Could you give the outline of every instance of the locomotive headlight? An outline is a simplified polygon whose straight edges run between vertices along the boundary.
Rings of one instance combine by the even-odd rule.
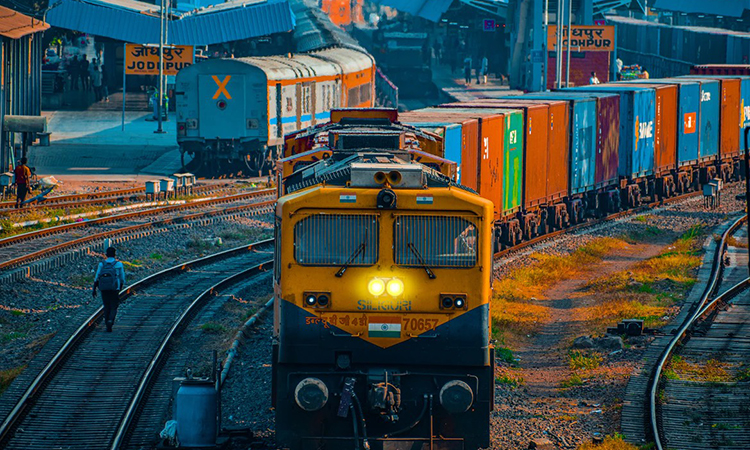
[[[305,298],[305,302],[308,306],[312,306],[316,304],[317,300],[316,296],[313,294],[308,294]]]
[[[404,290],[404,282],[397,278],[394,278],[387,282],[386,289],[388,294],[394,297],[400,296]]]
[[[386,288],[384,281],[378,278],[373,278],[368,284],[368,290],[370,294],[376,297],[380,296],[385,292]]]

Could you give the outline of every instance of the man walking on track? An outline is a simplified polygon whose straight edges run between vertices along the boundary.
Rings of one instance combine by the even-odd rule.
[[[119,302],[119,293],[125,284],[125,276],[123,264],[115,258],[116,251],[112,246],[106,249],[106,261],[99,263],[94,281],[93,296],[96,297],[96,292],[97,288],[101,291],[103,303],[103,315],[106,326],[107,332],[111,332],[115,319]]]
[[[31,172],[27,165],[27,158],[24,157],[20,159],[20,163],[14,170],[17,197],[16,204],[16,209],[23,207],[23,203],[29,190],[29,184],[31,176]]]

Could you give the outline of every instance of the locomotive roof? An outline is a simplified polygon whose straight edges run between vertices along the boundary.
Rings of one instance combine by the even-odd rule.
[[[354,152],[334,151],[330,157],[299,169],[284,180],[286,194],[290,194],[296,191],[323,183],[336,186],[346,186],[351,179],[352,171],[352,164],[358,163],[381,164],[398,164],[421,167],[424,177],[426,187],[457,187],[473,193],[471,189],[454,182],[450,178],[435,170],[425,165],[410,161],[410,156],[406,151],[374,149],[360,149]]]

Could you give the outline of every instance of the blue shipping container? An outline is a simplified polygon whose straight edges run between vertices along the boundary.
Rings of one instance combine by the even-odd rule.
[[[676,79],[695,81],[700,84],[700,92],[699,137],[700,142],[699,157],[701,161],[715,159],[718,153],[720,138],[720,85],[719,80],[698,77],[682,76]]]
[[[579,194],[594,189],[595,185],[596,151],[596,99],[563,92],[541,92],[524,94],[522,98],[546,100],[564,100],[570,102],[570,159],[568,163],[570,168],[570,181],[569,190],[570,194]],[[515,96],[504,96],[500,98],[513,99]]]
[[[457,181],[460,182],[460,175],[462,147],[461,148],[462,140],[461,132],[462,128],[461,123],[443,123],[437,122],[419,123],[412,120],[408,123],[415,127],[435,134],[443,137],[444,143],[444,158],[457,163]]]
[[[595,85],[568,89],[573,91],[584,92],[588,91],[615,92],[620,94],[620,124],[619,173],[621,177],[642,178],[653,174],[655,149],[654,145],[655,93],[654,89],[634,86],[619,85],[615,83],[606,85]]]
[[[700,84],[696,81],[689,80],[678,78],[666,78],[662,79],[629,80],[628,83],[667,84],[673,84],[678,86],[678,108],[677,155],[678,168],[687,165],[691,165],[699,159],[699,152],[700,136],[698,124],[700,120],[700,103],[701,93]],[[748,80],[748,86],[750,89],[750,77]]]

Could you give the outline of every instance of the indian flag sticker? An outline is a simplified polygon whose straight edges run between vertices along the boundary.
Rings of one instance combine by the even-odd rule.
[[[416,203],[419,204],[433,204],[433,197],[431,196],[417,196],[416,199]]]
[[[340,203],[356,203],[356,195],[349,195],[341,194],[340,197]]]
[[[368,337],[373,338],[401,338],[401,319],[397,316],[376,316],[369,318],[368,329]]]

